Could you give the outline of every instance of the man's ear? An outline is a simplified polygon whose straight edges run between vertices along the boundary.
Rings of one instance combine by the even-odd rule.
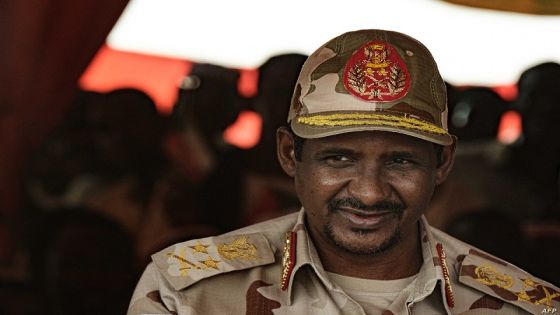
[[[454,136],[454,140],[452,144],[447,146],[444,146],[441,153],[441,158],[438,165],[436,172],[436,185],[440,185],[445,181],[449,174],[451,170],[454,163],[456,144],[457,140]]]
[[[277,141],[277,154],[279,162],[282,168],[287,175],[291,177],[295,177],[296,161],[294,149],[294,139],[292,134],[290,130],[285,127],[280,127],[277,131],[276,137]]]

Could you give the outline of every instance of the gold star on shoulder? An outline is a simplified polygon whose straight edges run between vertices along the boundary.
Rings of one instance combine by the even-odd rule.
[[[203,244],[199,241],[198,240],[194,246],[188,246],[191,248],[196,252],[200,253],[204,253],[208,254],[207,249],[209,246],[210,245],[205,245]]]
[[[215,260],[211,257],[210,257],[201,263],[203,263],[205,265],[209,268],[213,268],[214,269],[219,270],[218,264],[220,261]]]

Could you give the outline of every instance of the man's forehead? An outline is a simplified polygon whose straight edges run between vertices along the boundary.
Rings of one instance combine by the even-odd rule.
[[[414,148],[431,147],[433,143],[413,137],[393,132],[379,131],[361,131],[359,132],[351,132],[318,138],[305,139],[316,148],[325,147],[330,147],[337,146],[342,148],[345,147],[383,147]]]

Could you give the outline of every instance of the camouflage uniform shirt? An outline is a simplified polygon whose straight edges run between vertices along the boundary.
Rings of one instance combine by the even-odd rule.
[[[251,226],[219,236],[188,241],[174,245],[152,256],[153,260],[147,267],[136,288],[128,311],[128,315],[145,314],[366,314],[362,306],[355,301],[328,278],[304,224],[304,210],[296,213]],[[382,314],[555,314],[560,307],[560,290],[552,285],[534,277],[512,265],[481,251],[429,226],[423,217],[420,223],[421,227],[423,264],[414,281],[402,291]]]

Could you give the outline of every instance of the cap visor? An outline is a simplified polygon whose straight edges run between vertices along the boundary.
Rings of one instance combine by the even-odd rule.
[[[447,133],[445,134],[437,134],[414,129],[409,129],[389,126],[370,124],[358,124],[342,126],[320,126],[298,123],[295,117],[291,122],[291,127],[294,133],[300,137],[305,138],[318,138],[351,132],[370,131],[381,131],[399,133],[442,145],[451,145],[454,141],[453,136]]]

